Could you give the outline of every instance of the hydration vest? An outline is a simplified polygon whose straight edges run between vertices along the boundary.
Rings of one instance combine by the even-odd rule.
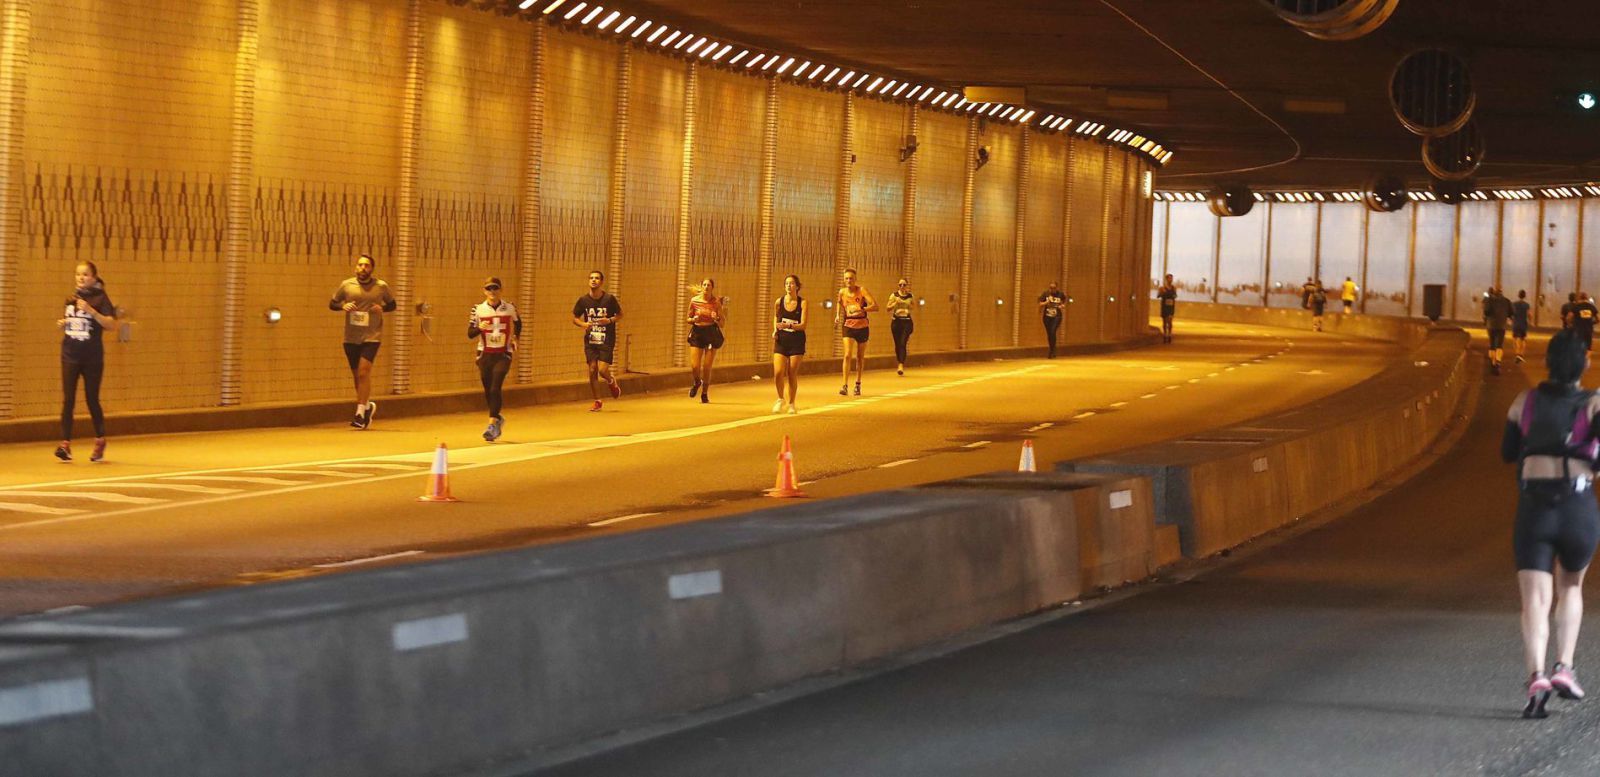
[[[1572,480],[1568,467],[1568,459],[1575,458],[1593,462],[1600,450],[1600,440],[1593,439],[1587,407],[1595,392],[1578,390],[1558,395],[1547,393],[1537,388],[1527,393],[1519,421],[1522,443],[1518,463],[1519,480],[1522,460],[1534,455],[1541,455],[1561,457],[1563,461],[1563,480]]]

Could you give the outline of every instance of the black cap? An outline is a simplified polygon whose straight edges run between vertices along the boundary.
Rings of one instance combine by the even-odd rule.
[[[484,290],[498,290],[502,287],[502,283],[498,277],[490,276],[484,282]]]

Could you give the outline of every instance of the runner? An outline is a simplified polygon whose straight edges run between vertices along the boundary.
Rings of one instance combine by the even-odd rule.
[[[397,300],[385,282],[374,277],[375,261],[370,255],[362,254],[357,259],[354,276],[343,281],[337,289],[329,303],[329,310],[343,311],[345,319],[343,347],[354,382],[357,401],[355,415],[350,424],[352,428],[363,430],[369,427],[376,410],[376,403],[369,400],[371,392],[371,370],[381,344],[383,314],[396,310]]]
[[[1491,370],[1496,375],[1500,374],[1503,355],[1503,348],[1506,324],[1513,314],[1512,304],[1503,295],[1498,287],[1492,287],[1484,305],[1484,317],[1488,338],[1488,348]]]
[[[1320,281],[1316,281],[1309,300],[1313,314],[1313,330],[1317,332],[1323,331],[1323,320],[1327,298],[1326,293]]]
[[[851,366],[855,367],[855,395],[860,395],[860,385],[866,359],[866,346],[870,333],[868,314],[879,308],[868,291],[857,283],[858,274],[855,269],[847,269],[843,276],[843,284],[836,296],[835,324],[840,325],[844,349],[844,357],[841,362],[843,382],[839,395],[848,395]]]
[[[1162,321],[1163,343],[1172,343],[1173,322],[1177,292],[1172,274],[1166,274],[1163,285],[1158,289],[1157,296],[1160,301],[1160,314]]]
[[[1572,313],[1577,304],[1577,293],[1573,292],[1568,294],[1568,301],[1560,308],[1560,315],[1564,329],[1571,329],[1573,326]]]
[[[486,400],[490,422],[483,435],[484,440],[493,442],[503,434],[505,420],[501,414],[503,393],[502,387],[509,370],[522,333],[522,322],[515,306],[500,296],[502,283],[498,277],[488,277],[483,286],[485,300],[473,307],[469,317],[467,338],[477,340],[476,359]]]
[[[794,415],[797,411],[795,402],[798,373],[805,353],[806,343],[807,306],[804,298],[800,296],[801,282],[798,276],[790,274],[784,278],[785,294],[775,303],[774,316],[774,350],[772,358],[775,384],[778,397],[773,406],[773,413],[787,412]],[[788,391],[786,399],[785,386]]]
[[[1343,313],[1350,314],[1357,299],[1357,286],[1353,281],[1351,277],[1347,276],[1341,287],[1341,299],[1343,306]]]
[[[694,295],[690,298],[687,322],[692,325],[687,339],[691,350],[691,372],[693,383],[688,396],[693,398],[698,391],[702,403],[709,403],[709,385],[716,353],[724,343],[722,327],[725,322],[724,298],[717,296],[714,279],[708,277],[697,286],[690,287]]]
[[[603,408],[599,390],[599,380],[605,381],[613,398],[620,397],[621,390],[611,371],[616,339],[616,323],[622,316],[622,309],[617,298],[603,289],[605,274],[597,269],[589,274],[589,291],[578,298],[573,309],[573,325],[584,329],[584,350],[593,402],[590,412],[598,412]]]
[[[894,342],[897,364],[897,375],[903,376],[908,358],[908,343],[914,329],[913,313],[914,295],[910,292],[908,279],[902,278],[898,281],[896,291],[891,293],[886,304],[891,316],[891,332]]]
[[[1302,309],[1309,309],[1311,297],[1316,287],[1316,283],[1312,277],[1308,277],[1306,281],[1302,286],[1300,292],[1302,303]]]
[[[1526,290],[1519,290],[1518,299],[1512,306],[1513,335],[1515,351],[1515,362],[1520,364],[1525,361],[1524,357],[1529,323],[1530,304],[1526,300]]]
[[[1545,704],[1552,692],[1570,700],[1585,696],[1573,673],[1574,655],[1582,619],[1582,583],[1600,535],[1600,509],[1592,492],[1597,446],[1596,431],[1600,429],[1600,399],[1578,384],[1588,364],[1586,346],[1574,332],[1560,332],[1551,338],[1545,355],[1550,378],[1534,389],[1520,393],[1509,409],[1501,449],[1503,460],[1518,463],[1519,494],[1513,534],[1513,542],[1522,607],[1521,628],[1527,680],[1524,717],[1545,717]],[[1556,623],[1557,662],[1548,676],[1544,672],[1553,597]]]
[[[103,330],[116,325],[115,308],[105,292],[103,281],[94,262],[84,261],[75,267],[75,289],[66,299],[63,316],[56,324],[64,332],[61,344],[62,404],[60,419],[63,440],[53,454],[63,462],[70,462],[77,386],[81,376],[84,384],[85,401],[90,413],[96,436],[95,444],[90,460],[97,463],[103,459],[106,447],[104,416],[99,396],[104,370]]]
[[[1592,342],[1597,320],[1600,320],[1600,311],[1591,301],[1587,292],[1579,291],[1577,301],[1572,311],[1572,329],[1577,334],[1584,344],[1586,349],[1592,349]]]
[[[1057,282],[1052,281],[1046,290],[1038,296],[1038,305],[1048,344],[1048,358],[1052,359],[1056,358],[1058,333],[1061,323],[1065,298],[1061,291]]]

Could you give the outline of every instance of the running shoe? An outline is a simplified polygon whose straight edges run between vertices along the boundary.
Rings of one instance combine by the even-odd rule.
[[[1524,357],[1520,355],[1515,357],[1515,362],[1519,364],[1524,363]]]
[[[1491,370],[1492,374],[1497,376],[1501,374],[1501,368],[1499,363],[1491,363]]]
[[[614,377],[609,382],[609,389],[614,399],[619,398],[622,392],[619,384]]]
[[[1540,673],[1534,672],[1527,683],[1527,701],[1522,713],[1524,718],[1544,718],[1548,717],[1545,707],[1553,690],[1553,686],[1550,680]]]
[[[367,428],[371,423],[376,411],[376,403],[369,400],[364,416],[363,429]]]
[[[491,442],[498,436],[496,430],[496,422],[492,417],[491,419],[481,437],[486,441]]]
[[[597,412],[601,411],[602,407],[602,401],[597,399],[593,403],[590,409],[590,412]]]
[[[709,403],[709,391],[704,389],[701,393],[700,398],[702,404],[706,404]]]
[[[904,369],[902,366],[901,368],[897,368],[897,375],[902,376],[904,375]]]
[[[358,413],[353,416],[349,426],[355,429],[364,429],[366,422],[364,413]]]
[[[105,437],[97,437],[90,458],[91,462],[103,461],[107,442]],[[1581,689],[1578,696],[1581,698]]]
[[[839,395],[844,396],[848,396],[848,384],[843,384],[839,392]]]
[[[787,407],[787,414],[792,415],[797,414],[797,410],[795,405],[791,403]]]
[[[70,447],[70,441],[63,440],[54,452],[55,457],[64,462],[70,462],[72,459]]]
[[[783,412],[785,404],[783,398],[780,397],[774,402],[771,413],[775,414],[779,414]]]
[[[1571,667],[1561,663],[1556,663],[1549,678],[1554,690],[1561,698],[1571,700],[1582,700],[1585,696],[1585,692],[1578,683]]]
[[[688,393],[689,398],[694,398],[702,385],[700,380],[695,379]]]
[[[861,393],[861,385],[858,380],[854,385],[854,395],[859,396]]]

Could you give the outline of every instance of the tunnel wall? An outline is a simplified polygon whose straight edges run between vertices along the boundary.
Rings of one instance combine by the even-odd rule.
[[[848,265],[880,299],[905,275],[921,299],[915,348],[925,351],[1035,345],[1043,341],[1034,299],[1054,279],[1073,297],[1063,337],[1078,344],[1126,340],[1145,327],[1151,205],[1144,183],[1150,162],[1099,142],[749,72],[441,0],[2,0],[5,36],[0,36],[0,210],[0,420],[48,416],[60,403],[57,320],[77,261],[94,260],[128,323],[126,343],[108,336],[107,404],[116,412],[327,400],[349,393],[338,317],[325,304],[360,252],[371,252],[401,305],[387,320],[375,378],[378,394],[471,389],[478,381],[463,323],[486,275],[500,276],[527,325],[513,384],[575,378],[584,363],[570,312],[591,268],[605,269],[626,311],[616,360],[630,371],[653,372],[683,367],[687,285],[711,275],[730,302],[725,363],[763,362],[770,352],[770,309],[788,273],[801,275],[813,322],[813,356],[837,355],[823,303]],[[907,134],[920,139],[915,154],[901,160]],[[989,163],[974,170],[979,146],[989,148]],[[269,306],[283,311],[280,323],[264,321]]]
[[[1600,292],[1600,203],[1595,197],[1529,201],[1472,201],[1456,206],[1433,202],[1412,202],[1396,213],[1372,213],[1359,203],[1259,203],[1244,217],[1219,218],[1202,202],[1155,202],[1150,284],[1158,286],[1164,273],[1174,274],[1180,300],[1299,309],[1299,288],[1310,275],[1321,279],[1329,293],[1329,311],[1338,309],[1339,284],[1348,276],[1361,287],[1356,313],[1422,317],[1424,284],[1445,286],[1443,319],[1470,322],[1482,319],[1478,301],[1489,285],[1498,285],[1514,300],[1519,290],[1527,290],[1535,326],[1560,326],[1559,310],[1571,291]]]

